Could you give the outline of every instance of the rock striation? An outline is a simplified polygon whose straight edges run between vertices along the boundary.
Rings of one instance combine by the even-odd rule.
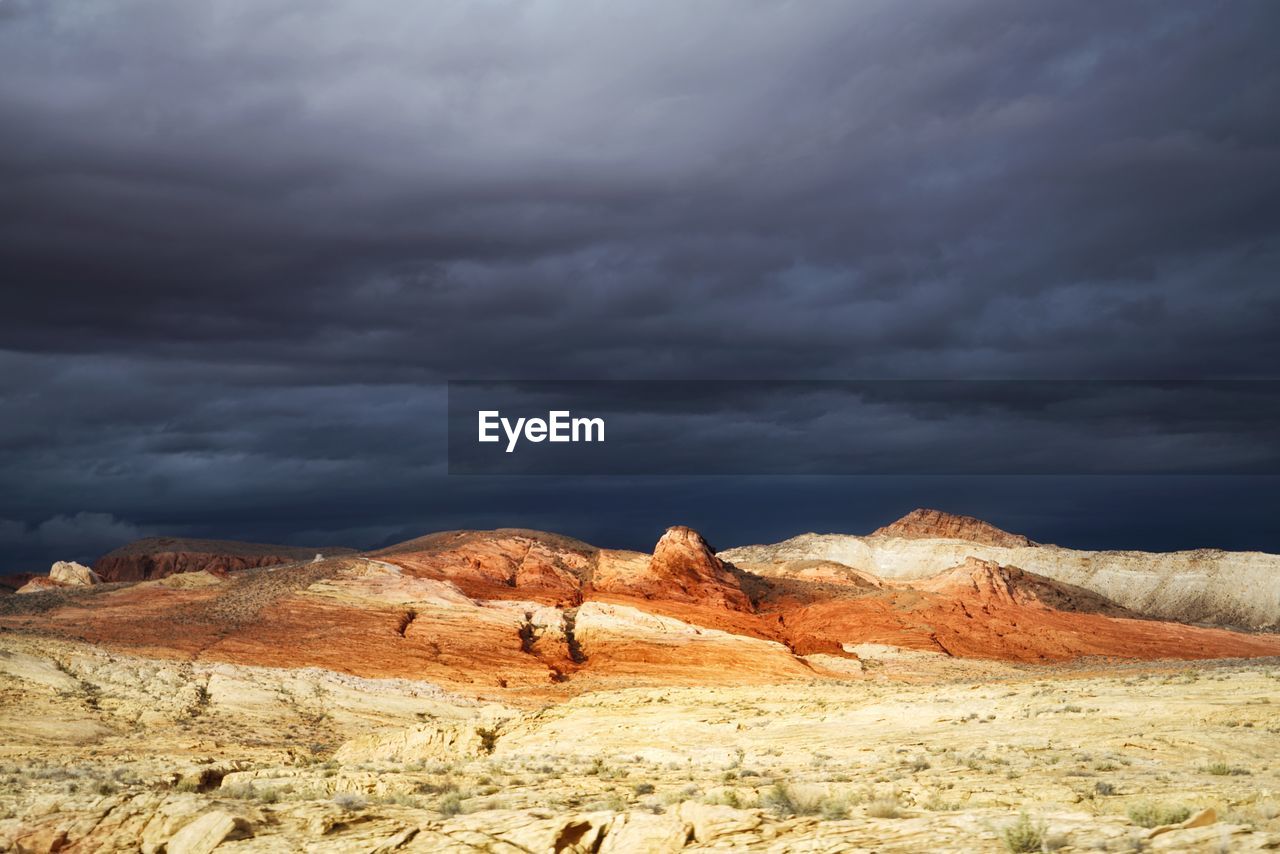
[[[999,547],[955,539],[861,538],[804,538],[774,547],[735,550],[727,563],[696,530],[676,525],[662,534],[651,554],[603,549],[559,535],[518,529],[443,532],[368,554],[297,562],[271,571],[178,574],[154,581],[108,584],[92,596],[7,597],[0,604],[0,630],[23,630],[38,614],[41,631],[116,648],[144,648],[159,656],[281,668],[323,668],[366,678],[421,678],[474,697],[496,692],[528,702],[639,682],[671,685],[740,684],[857,672],[859,647],[872,644],[962,658],[1038,662],[1100,656],[1142,659],[1246,657],[1280,655],[1280,635],[1236,632],[1152,619],[1140,603],[1114,598],[1045,570],[1042,556],[1066,552],[1053,546]],[[88,569],[66,566],[31,589],[70,587],[68,580],[93,581]],[[804,551],[817,546],[831,550],[806,559]]]
[[[453,583],[469,596],[490,599],[531,599],[538,602],[570,605],[581,601],[582,589],[596,563],[599,549],[569,537],[534,530],[505,528],[491,531],[449,531],[432,534],[370,553],[370,557],[401,568],[412,575]]]
[[[823,562],[889,581],[909,581],[929,578],[964,563],[970,557],[1015,567],[1061,584],[1065,589],[1088,591],[1140,616],[1189,623],[1202,623],[1255,630],[1280,628],[1280,555],[1207,549],[1162,553],[1123,550],[1090,551],[1036,543],[990,526],[944,521],[935,525],[920,520],[937,519],[930,511],[918,511],[868,536],[806,533],[779,543],[744,546],[723,551],[720,557],[749,572],[770,575],[795,573],[785,568]],[[938,536],[923,536],[930,530]]]
[[[751,603],[734,576],[730,573],[703,537],[696,530],[683,526],[673,526],[665,532],[656,545],[646,573],[639,585],[646,594],[654,597],[689,602],[741,611],[751,611]]]
[[[982,605],[993,603],[1012,606],[1029,606],[1071,612],[1105,613],[1121,616],[1134,616],[1131,612],[1090,591],[1074,588],[1013,566],[1003,566],[994,561],[969,556],[962,564],[910,585],[915,588]]]

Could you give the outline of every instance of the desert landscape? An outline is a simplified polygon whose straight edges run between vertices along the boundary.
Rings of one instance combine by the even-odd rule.
[[[46,576],[15,576],[0,604],[0,851],[259,851],[1230,851],[1280,848],[1280,633],[1280,556],[1207,550],[1175,553],[1083,552],[1035,542],[968,517],[921,509],[866,536],[827,534],[716,551],[693,529],[671,527],[648,553],[601,548],[560,535],[517,529],[439,532],[374,552],[173,539],[142,540],[104,556],[91,567],[59,561]]]

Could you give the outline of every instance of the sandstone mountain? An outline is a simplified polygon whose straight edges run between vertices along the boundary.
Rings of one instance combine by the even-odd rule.
[[[1036,545],[1025,536],[1006,532],[989,523],[967,516],[951,514],[934,509],[915,509],[900,519],[873,532],[870,536],[909,539],[954,539],[987,545],[1013,548]]]
[[[163,575],[143,582],[64,586],[0,600],[0,628],[77,639],[160,658],[288,668],[315,667],[364,677],[425,679],[459,692],[521,704],[627,684],[757,684],[822,676],[842,678],[862,671],[857,650],[867,644],[951,657],[1037,662],[1104,656],[1139,659],[1240,657],[1280,655],[1280,636],[1249,634],[1155,620],[1142,610],[1013,562],[973,556],[974,548],[1019,554],[1054,552],[1051,546],[997,547],[961,541],[878,537],[837,539],[873,555],[926,553],[934,559],[935,571],[880,572],[832,558],[804,557],[811,540],[716,554],[698,532],[679,526],[666,530],[651,554],[605,549],[559,535],[519,529],[440,532],[370,553],[253,567]],[[222,547],[220,554],[261,557],[258,546]],[[944,521],[946,531],[976,529]]]
[[[808,533],[776,544],[747,546],[727,550],[720,557],[750,572],[769,572],[795,562],[821,561],[887,580],[925,579],[973,558],[1019,568],[1078,590],[1088,590],[1140,615],[1173,621],[1253,628],[1280,627],[1280,556],[1255,552],[1232,552],[1210,549],[1164,553],[1133,551],[1084,551],[1037,543],[968,518],[920,509],[868,536]]]
[[[333,548],[298,547],[229,541],[153,537],[134,541],[109,553],[96,561],[93,568],[104,581],[137,581],[161,578],[173,574],[204,571],[223,572],[309,560],[320,554],[331,556],[354,553],[351,549]]]

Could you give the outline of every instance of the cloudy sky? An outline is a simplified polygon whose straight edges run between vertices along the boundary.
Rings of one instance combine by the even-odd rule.
[[[157,533],[366,546],[441,528],[528,524],[615,545],[646,545],[670,522],[697,524],[723,546],[812,529],[864,532],[921,503],[981,515],[1037,538],[1084,546],[1280,548],[1275,477],[450,478],[445,472],[446,379],[1274,379],[1280,358],[1280,6],[1271,1],[1090,3],[998,0],[637,3],[0,0],[0,572],[38,569],[55,557],[90,557],[136,536]]]

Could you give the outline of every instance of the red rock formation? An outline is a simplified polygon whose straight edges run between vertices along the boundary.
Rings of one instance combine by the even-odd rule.
[[[929,509],[916,509],[889,525],[878,529],[872,533],[872,537],[892,537],[908,539],[927,539],[931,538],[963,540],[990,546],[1017,547],[1036,545],[1024,535],[1012,534],[976,518]]]
[[[963,564],[914,585],[918,588],[958,598],[965,598],[982,605],[993,603],[1000,605],[1028,604],[1041,605],[1034,589],[1025,583],[1027,574],[1015,567],[1004,567],[995,562],[968,557]]]
[[[126,545],[103,556],[92,567],[106,582],[151,580],[174,574],[203,571],[222,573],[259,567],[309,560],[319,553],[331,556],[353,553],[351,549],[298,547],[227,541],[162,538],[146,538]]]
[[[17,594],[27,594],[62,589],[67,586],[56,581],[47,576],[35,576],[23,586],[19,588],[14,592]]]
[[[499,529],[494,531],[452,531],[433,534],[370,553],[370,557],[392,564],[421,577],[451,581],[469,596],[490,599],[524,599],[550,604],[575,604],[581,601],[583,584],[595,565],[599,549],[568,537],[524,529]]]
[[[18,573],[20,574],[0,575],[0,594],[11,593],[24,586],[33,579],[37,577],[35,574],[27,573]]]
[[[1003,566],[994,561],[968,557],[963,563],[928,579],[906,583],[910,587],[932,592],[979,607],[1017,605],[1078,612],[1103,613],[1120,616],[1133,616],[1127,610],[1092,592],[1078,588],[1011,566]]]
[[[644,682],[655,684],[740,683],[819,675],[853,644],[878,643],[957,656],[1035,662],[1087,656],[1209,658],[1280,654],[1280,634],[1248,634],[1133,618],[1100,597],[1015,568],[973,559],[931,578],[908,583],[847,576],[819,563],[811,579],[795,573],[766,577],[745,573],[721,561],[697,532],[679,526],[664,533],[652,555],[601,550],[569,538],[529,531],[453,532],[428,536],[373,554],[307,563],[267,573],[231,573],[215,584],[120,584],[58,604],[47,597],[6,597],[0,628],[71,636],[158,657],[207,659],[283,667],[318,666],[363,676],[394,676],[438,682],[454,689],[534,704],[541,697]]]
[[[753,611],[751,603],[738,581],[698,532],[683,526],[675,526],[668,529],[659,540],[651,558],[643,565],[633,561],[629,566],[617,567],[611,572],[609,566],[601,566],[593,581],[594,590],[663,601],[692,603],[710,608],[747,612]]]

